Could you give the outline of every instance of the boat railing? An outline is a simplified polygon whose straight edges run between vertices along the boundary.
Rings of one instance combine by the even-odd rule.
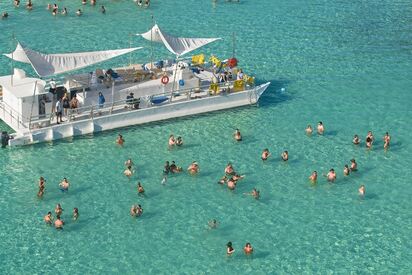
[[[17,127],[17,129],[27,129],[28,127],[29,126],[24,123],[24,117],[16,110],[5,102],[1,100],[0,105],[0,110],[2,117],[3,121],[11,125],[13,125]]]
[[[83,120],[92,119],[99,117],[109,116],[114,114],[135,111],[141,109],[146,109],[178,102],[182,102],[207,97],[218,96],[235,92],[234,87],[234,81],[224,82],[195,87],[164,92],[147,96],[119,100],[102,104],[94,104],[72,109],[67,109],[63,116],[65,120],[71,122]],[[30,129],[37,129],[49,126],[53,123],[56,118],[54,113],[47,115],[30,116],[32,117],[28,119],[30,125]],[[250,84],[244,88],[249,89],[253,88]]]

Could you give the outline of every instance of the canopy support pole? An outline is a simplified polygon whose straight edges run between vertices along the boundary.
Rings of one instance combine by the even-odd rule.
[[[29,121],[28,128],[29,126],[29,131],[31,131],[31,127],[32,115],[33,108],[35,101],[35,96],[37,85],[37,81],[35,81],[34,89],[33,94],[33,98],[31,108]]]

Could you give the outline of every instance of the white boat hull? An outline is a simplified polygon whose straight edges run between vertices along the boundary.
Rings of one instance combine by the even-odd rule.
[[[251,90],[236,92],[224,95],[206,97],[161,105],[108,115],[100,116],[95,116],[91,118],[80,120],[75,120],[68,122],[25,132],[18,132],[13,139],[9,140],[9,145],[12,146],[26,145],[55,140],[75,136],[89,134],[129,126],[164,120],[172,118],[187,116],[243,106],[257,103],[260,97],[270,84],[269,82],[258,86]]]

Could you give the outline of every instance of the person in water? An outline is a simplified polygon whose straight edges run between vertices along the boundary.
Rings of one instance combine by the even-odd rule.
[[[106,9],[105,9],[104,5],[102,5],[100,10],[101,12],[101,13],[105,14],[106,13]]]
[[[133,166],[134,164],[131,158],[129,158],[129,159],[125,161],[124,165],[127,167],[129,166]]]
[[[67,116],[67,112],[70,106],[69,100],[67,94],[65,94],[62,100],[63,101],[63,105],[64,111],[65,116]],[[52,15],[55,16],[58,14],[58,8],[57,4],[54,4],[52,10]]]
[[[92,6],[96,5],[96,0],[92,0],[90,1]]]
[[[65,6],[61,12],[62,15],[67,15],[68,13],[67,9]]]
[[[173,173],[178,173],[182,172],[182,167],[180,167],[175,164],[175,161],[172,161],[172,164],[170,166],[170,172]]]
[[[51,225],[53,220],[52,213],[50,212],[48,212],[47,215],[44,216],[44,220],[46,224]]]
[[[232,176],[233,180],[237,182],[237,181],[242,179],[246,176],[243,175],[235,174]]]
[[[73,210],[73,220],[76,221],[78,219],[79,215],[78,208],[75,207]]]
[[[178,136],[175,144],[178,146],[182,146],[183,145],[183,141],[181,136]]]
[[[198,173],[199,171],[199,167],[197,162],[195,161],[188,167],[187,171],[188,170],[191,175],[194,175]]]
[[[310,177],[309,175],[309,179],[312,183],[316,183],[317,181],[317,171],[313,171],[311,175]]]
[[[167,181],[167,175],[166,174],[164,175],[163,176],[161,183],[162,185],[166,185]]]
[[[83,14],[81,10],[82,9],[78,9],[76,12],[77,17],[78,16],[81,16]]]
[[[254,197],[255,199],[259,199],[260,197],[260,191],[255,188],[253,188],[253,190],[249,193],[243,193],[246,195],[250,195]]]
[[[390,145],[390,142],[391,138],[388,132],[386,132],[383,138],[384,144],[384,149],[388,149]]]
[[[87,0],[82,0],[82,5],[86,5],[87,4]]]
[[[288,151],[284,151],[281,155],[282,160],[284,161],[288,161]]]
[[[253,248],[250,243],[246,243],[245,247],[244,248],[244,253],[247,255],[249,255],[253,253]]]
[[[350,168],[352,172],[357,171],[357,163],[355,159],[351,159],[350,161],[351,163]]]
[[[319,121],[317,127],[317,133],[321,135],[323,135],[324,131],[324,126],[322,121]]]
[[[118,134],[118,136],[116,140],[116,143],[121,146],[123,145],[125,141],[122,135],[120,134]]]
[[[242,137],[240,132],[239,129],[236,129],[234,134],[233,135],[235,140],[238,141],[242,141]]]
[[[128,177],[129,179],[133,174],[132,166],[128,166],[124,171],[124,173],[123,171],[124,175]]]
[[[56,220],[54,223],[55,228],[59,230],[63,229],[64,222],[65,221],[61,220],[60,215],[57,215]]]
[[[353,144],[358,145],[360,144],[360,139],[358,135],[356,133],[353,138]]]
[[[228,177],[226,175],[222,177],[218,182],[218,183],[223,185],[224,184],[228,181]]]
[[[371,148],[374,141],[374,137],[371,131],[368,131],[366,138],[366,146],[369,150]]]
[[[344,176],[348,176],[350,173],[350,169],[347,164],[345,164],[343,172]]]
[[[20,0],[15,0],[14,2],[14,6],[17,7],[19,7],[20,3]]]
[[[216,229],[218,227],[218,223],[216,219],[214,219],[208,222],[208,224],[209,228],[212,229]]]
[[[235,173],[234,169],[231,163],[228,163],[227,166],[226,166],[224,171],[227,176],[233,176]]]
[[[69,190],[70,184],[67,179],[68,178],[63,178],[62,182],[60,182],[59,186],[61,191],[66,192]]]
[[[364,197],[365,195],[366,189],[365,191],[365,186],[363,185],[361,185],[358,190],[359,195],[360,197]]]
[[[169,161],[166,161],[164,166],[163,173],[164,175],[168,175],[170,172],[170,166]]]
[[[9,15],[8,14],[7,12],[3,12],[2,15],[2,19],[7,19]]]
[[[40,199],[44,194],[46,179],[45,181],[44,177],[41,176],[39,179],[39,185],[38,183],[39,189],[39,190],[37,194],[37,195]]]
[[[140,182],[138,182],[137,189],[139,195],[144,195],[145,190],[144,189]]]
[[[136,217],[138,217],[142,215],[143,213],[143,209],[140,204],[136,205],[132,205],[131,210],[130,208],[130,212],[131,216]]]
[[[232,178],[234,177],[232,177],[228,179],[227,182],[227,186],[230,190],[234,190],[236,186],[237,182]]]
[[[232,242],[228,242],[227,245],[227,255],[230,256],[235,252],[235,250],[232,245]]]
[[[176,141],[173,134],[172,133],[169,137],[168,144],[170,147],[174,147],[172,146],[176,145]]]
[[[313,129],[311,125],[310,124],[308,125],[307,126],[305,130],[305,132],[307,135],[311,135],[313,133]]]
[[[31,10],[33,9],[33,4],[31,0],[28,0],[28,1],[26,5],[26,9]]]
[[[267,149],[264,149],[262,153],[261,158],[263,161],[267,160],[268,158],[271,154],[270,155],[269,149],[265,148]]]
[[[55,208],[55,212],[56,216],[61,216],[63,211],[63,210],[60,204],[57,204]]]
[[[327,173],[327,175],[326,176],[328,181],[330,182],[334,182],[336,179],[336,174],[333,168]]]

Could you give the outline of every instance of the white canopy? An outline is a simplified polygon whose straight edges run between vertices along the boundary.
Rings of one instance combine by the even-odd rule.
[[[222,38],[181,38],[172,36],[161,31],[156,23],[148,32],[141,34],[137,34],[150,41],[159,42],[164,44],[168,50],[177,56],[181,56],[207,44],[216,41]]]
[[[14,60],[25,63],[31,64],[36,73],[41,77],[49,76],[67,72],[85,67],[131,52],[142,48],[142,47],[122,49],[115,50],[99,51],[77,53],[55,54],[45,54],[37,52],[28,48],[23,47],[19,42],[14,52],[9,54],[3,54],[6,56]]]

